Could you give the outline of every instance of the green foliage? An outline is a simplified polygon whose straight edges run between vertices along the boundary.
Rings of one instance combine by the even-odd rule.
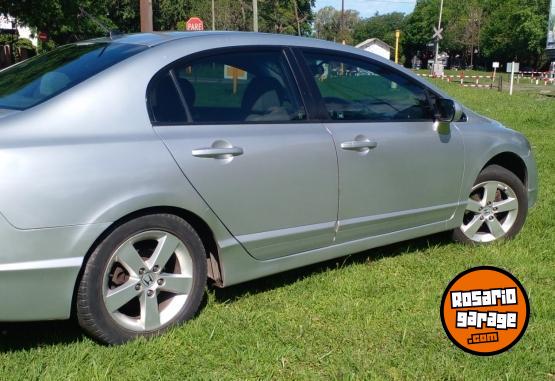
[[[89,18],[79,17],[80,7],[111,29],[116,29],[127,33],[140,32],[140,9],[139,0],[0,0],[0,10],[17,18],[21,24],[35,26],[39,31],[48,33],[49,42],[40,47],[45,50],[68,42],[105,35],[106,31]],[[259,0],[259,31],[307,35],[311,33],[311,24],[313,17],[314,0]],[[154,30],[184,30],[186,20],[193,16],[201,17],[205,23],[205,29],[211,29],[212,19],[211,0],[198,1],[192,0],[152,0]],[[239,30],[248,31],[253,29],[252,14],[252,2],[248,0],[215,0],[216,15],[215,20],[216,30]]]
[[[481,38],[483,49],[485,54],[492,57],[501,57],[505,61],[516,60],[534,66],[541,66],[543,53],[546,45],[546,40],[549,4],[547,0],[534,1],[506,0],[503,7],[493,8],[489,17],[490,21],[482,31]]]
[[[82,7],[90,13],[96,15],[111,27],[115,27],[106,16],[106,11],[105,0],[96,1],[90,0],[0,0],[0,8],[2,12],[7,13],[16,18],[19,23],[35,27],[41,32],[46,32],[51,40],[56,43],[60,44],[75,40],[88,38],[103,35],[104,31],[96,24],[89,19],[78,17],[80,13],[79,7]]]
[[[34,50],[35,48],[31,41],[31,40],[24,38],[19,38],[14,45],[14,47],[19,48],[27,49],[30,50]]]
[[[260,22],[260,30],[265,32],[305,35],[310,34],[311,30],[310,24],[313,18],[312,9],[316,0],[265,0],[260,2],[259,6],[261,19]]]
[[[361,21],[359,13],[353,10],[345,10],[342,21],[341,11],[337,10],[330,6],[328,6],[321,9],[316,13],[314,25],[316,37],[332,41],[340,42],[344,41],[348,44],[353,44],[355,40],[354,35],[357,26]]]
[[[516,59],[524,65],[539,67],[545,63],[543,52],[545,48],[548,17],[549,0],[472,0],[463,2],[445,1],[443,22],[444,32],[444,38],[440,43],[441,49],[449,52],[452,57],[459,53],[468,63],[476,50],[483,60],[507,62]],[[408,18],[404,32],[406,37],[403,42],[403,46],[409,57],[426,50],[426,43],[432,43],[433,27],[437,26],[439,11],[439,0],[418,0],[414,11]]]
[[[362,20],[355,26],[354,35],[354,40],[355,44],[359,43],[369,38],[378,38],[392,46],[394,46],[396,38],[395,37],[395,31],[403,29],[405,25],[407,16],[403,13],[396,12],[382,15],[378,15]]]
[[[16,39],[17,38],[11,35],[1,35],[0,33],[0,46],[5,45],[11,44],[15,42]]]

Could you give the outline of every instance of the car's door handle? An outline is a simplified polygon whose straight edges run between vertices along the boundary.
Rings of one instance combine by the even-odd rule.
[[[374,141],[366,140],[362,140],[360,141],[353,141],[345,142],[341,143],[341,148],[345,150],[358,151],[362,151],[372,149],[377,147],[378,143]]]
[[[242,155],[244,152],[242,148],[238,147],[220,148],[209,147],[205,148],[196,149],[192,151],[192,155],[196,157],[204,158],[227,159],[233,157]]]

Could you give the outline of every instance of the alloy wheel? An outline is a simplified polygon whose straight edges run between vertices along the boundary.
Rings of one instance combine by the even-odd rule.
[[[193,284],[193,267],[191,255],[183,242],[174,235],[167,232],[153,230],[139,233],[125,241],[112,255],[104,271],[102,292],[104,305],[110,316],[122,327],[133,331],[144,332],[156,330],[172,321],[184,307]]]
[[[519,203],[515,191],[507,185],[498,181],[488,181],[475,185],[471,192],[465,214],[461,229],[464,235],[471,240],[478,243],[492,242],[505,236],[514,225],[518,215]]]

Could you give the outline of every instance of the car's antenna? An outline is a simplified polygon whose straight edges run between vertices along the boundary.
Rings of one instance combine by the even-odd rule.
[[[122,34],[119,30],[111,29],[95,17],[85,11],[83,7],[79,7],[80,13],[77,17],[86,17],[88,18],[104,31],[109,38],[112,39],[118,35]]]

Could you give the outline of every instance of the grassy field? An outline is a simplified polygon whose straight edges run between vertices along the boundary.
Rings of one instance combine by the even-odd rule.
[[[555,381],[555,100],[550,94],[522,92],[510,98],[507,94],[489,90],[463,89],[455,85],[439,82],[441,86],[467,106],[525,133],[532,142],[539,165],[541,188],[539,204],[532,212],[522,233],[515,241],[484,247],[466,247],[451,243],[446,235],[439,235],[381,248],[223,290],[211,289],[207,291],[206,302],[199,316],[188,324],[152,341],[137,341],[121,347],[103,347],[84,337],[71,322],[0,325],[0,380],[39,379],[85,380],[94,379],[337,379],[546,380]],[[453,345],[444,334],[439,317],[439,307],[442,294],[449,281],[462,270],[479,265],[492,265],[507,269],[520,279],[531,298],[531,317],[528,330],[520,342],[508,352],[494,357],[477,357],[464,353]]]

